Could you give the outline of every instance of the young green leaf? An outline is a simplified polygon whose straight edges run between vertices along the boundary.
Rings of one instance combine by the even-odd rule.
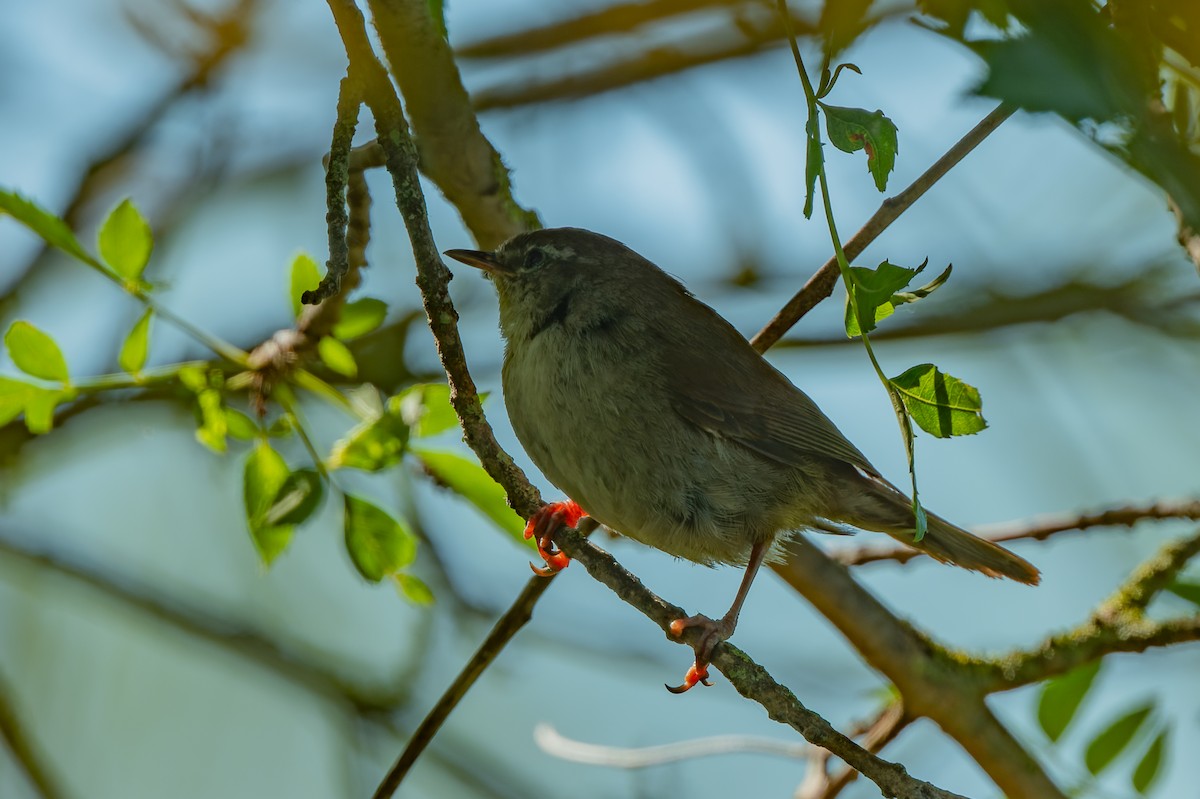
[[[6,425],[22,413],[36,394],[46,390],[38,386],[22,381],[0,376],[0,426]]]
[[[229,435],[237,439],[247,441],[255,440],[259,436],[260,428],[258,424],[246,414],[234,409],[225,407],[224,412],[226,419],[226,428]]]
[[[244,504],[248,526],[254,544],[265,565],[269,565],[284,551],[291,539],[294,529],[290,524],[270,524],[266,517],[291,473],[284,459],[266,441],[261,441],[247,456],[244,471]]]
[[[17,193],[0,189],[0,212],[6,213],[28,228],[49,244],[60,249],[78,259],[98,268],[100,265],[83,249],[65,222]]]
[[[55,408],[62,402],[72,399],[75,393],[65,391],[49,389],[39,389],[30,399],[25,408],[25,419],[26,425],[30,432],[36,435],[49,432],[53,426],[53,416]]]
[[[217,454],[224,454],[227,450],[228,421],[223,404],[223,400],[220,391],[214,388],[208,388],[200,391],[197,395],[198,406],[200,413],[200,423],[195,434],[198,441]]]
[[[1132,775],[1131,782],[1133,787],[1140,794],[1145,795],[1159,776],[1163,758],[1163,753],[1169,738],[1169,728],[1163,728],[1153,740],[1136,767]]]
[[[345,498],[345,542],[352,561],[361,575],[371,582],[377,582],[409,565],[415,557],[417,538],[406,525],[366,500],[347,494]]]
[[[291,265],[290,274],[289,296],[292,305],[294,316],[298,318],[303,308],[300,298],[305,291],[314,289],[320,284],[320,275],[317,263],[308,254],[301,253],[296,256]]]
[[[1085,765],[1093,775],[1097,775],[1109,765],[1127,747],[1150,714],[1153,708],[1152,704],[1146,704],[1118,718],[1092,739],[1085,752]]]
[[[917,301],[930,295],[948,280],[952,273],[952,264],[949,264],[945,270],[936,278],[923,286],[909,291],[898,292],[892,296],[891,303],[896,306]]]
[[[109,215],[100,228],[98,242],[100,255],[114,273],[128,280],[135,280],[140,277],[150,257],[153,244],[152,232],[149,225],[129,199],[124,199]]]
[[[318,354],[322,362],[331,370],[344,376],[352,378],[357,375],[357,365],[353,355],[347,346],[337,339],[331,336],[325,336],[318,341]]]
[[[148,309],[139,319],[125,339],[121,347],[118,358],[118,363],[123,370],[134,375],[138,374],[145,365],[148,353],[150,325],[153,312]]]
[[[877,189],[881,192],[886,190],[888,176],[894,168],[898,148],[897,129],[894,123],[879,110],[870,113],[864,109],[833,106],[820,103],[825,113],[827,130],[831,144],[844,152],[852,153],[862,149],[866,149],[868,169],[874,178]]]
[[[1037,711],[1037,718],[1040,726],[1051,741],[1058,741],[1072,720],[1100,670],[1102,660],[1096,660],[1046,682],[1041,691]]]
[[[908,285],[915,276],[925,269],[927,261],[914,269],[898,266],[884,260],[877,268],[850,267],[853,291],[848,293],[845,311],[845,327],[849,337],[860,336],[859,319],[866,325],[867,332],[874,330],[877,323],[894,312],[893,296]]]
[[[957,378],[943,373],[932,364],[920,364],[891,379],[890,383],[898,393],[912,419],[925,431],[939,437],[973,434],[985,429],[987,424],[981,413],[982,404],[978,390]]]
[[[419,458],[427,472],[440,484],[449,488],[471,503],[507,533],[519,542],[528,544],[523,537],[525,521],[508,506],[505,492],[478,463],[453,453],[414,448],[413,453]]]
[[[393,466],[403,458],[409,439],[409,426],[401,414],[396,398],[392,398],[382,414],[375,419],[359,424],[333,446],[327,464],[329,469],[353,468],[374,472]]]
[[[345,304],[342,309],[339,320],[332,329],[333,336],[344,341],[352,340],[375,330],[382,324],[386,317],[388,306],[383,300],[367,297]]]
[[[295,424],[292,416],[285,414],[278,418],[267,427],[267,436],[274,438],[282,438],[287,437],[293,434],[295,428]]]
[[[805,175],[806,187],[805,201],[803,209],[803,214],[806,219],[810,219],[813,211],[816,184],[820,173],[823,168],[823,158],[822,143],[817,135],[807,136],[806,161],[806,171]]]
[[[272,504],[264,514],[265,523],[272,526],[283,525],[299,525],[307,521],[320,505],[324,495],[324,486],[319,474],[314,469],[301,469],[290,473],[279,490]]]
[[[27,374],[46,380],[65,383],[69,382],[67,365],[62,353],[55,341],[47,334],[28,322],[24,321],[16,321],[10,327],[5,335],[4,341],[10,356],[17,367]]]
[[[401,595],[414,604],[425,606],[432,604],[435,599],[431,590],[425,582],[413,575],[405,573],[396,573],[392,577]]]

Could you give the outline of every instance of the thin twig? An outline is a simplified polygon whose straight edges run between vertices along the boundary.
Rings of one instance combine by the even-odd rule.
[[[1013,108],[1001,104],[990,113],[956,143],[924,173],[896,196],[885,200],[877,211],[844,245],[843,250],[848,261],[855,259],[893,222],[1013,113]],[[797,321],[822,300],[831,295],[840,275],[836,256],[830,258],[750,341],[758,352],[764,352],[779,340]]]
[[[532,577],[510,608],[501,616],[485,639],[411,736],[405,748],[373,793],[373,799],[386,799],[393,795],[417,759],[437,734],[446,719],[481,675],[519,630],[530,620],[533,608],[540,597],[550,586],[555,578]]]
[[[1200,500],[1175,500],[1158,502],[1143,506],[1128,505],[1080,515],[1058,514],[1026,520],[977,527],[973,531],[979,536],[995,542],[1006,542],[1018,540],[1044,540],[1058,533],[1083,530],[1103,526],[1118,526],[1131,527],[1142,521],[1178,519],[1200,520]],[[832,552],[831,556],[840,563],[851,566],[882,561],[905,563],[926,553],[908,547],[887,545],[866,545]]]

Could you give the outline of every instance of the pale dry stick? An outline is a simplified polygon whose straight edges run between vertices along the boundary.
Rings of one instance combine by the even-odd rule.
[[[548,723],[539,723],[533,730],[534,743],[546,754],[571,762],[625,769],[639,769],[687,760],[737,753],[754,753],[774,755],[795,759],[807,757],[817,750],[807,743],[797,743],[755,736],[739,735],[722,735],[642,747],[620,747],[597,744],[566,738]]]
[[[1200,520],[1200,501],[1194,500],[1161,501],[1145,506],[1128,505],[1087,514],[1057,514],[1026,520],[977,527],[973,531],[979,536],[995,542],[1007,542],[1019,540],[1044,540],[1056,534],[1104,526],[1116,526],[1131,527],[1142,521],[1179,519]],[[905,563],[925,554],[909,547],[885,545],[865,545],[833,552],[831,556],[843,565],[852,566],[882,561]]]
[[[842,247],[848,261],[855,259],[888,227],[950,170],[1004,122],[1015,111],[1011,106],[1001,105],[992,111],[909,186],[893,197],[886,199],[872,216]],[[821,301],[831,295],[841,276],[836,257],[831,257],[750,341],[758,352],[764,352],[777,342],[797,321]]]

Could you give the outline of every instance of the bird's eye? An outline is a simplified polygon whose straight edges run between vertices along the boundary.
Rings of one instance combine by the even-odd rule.
[[[534,269],[542,265],[546,259],[546,255],[543,250],[536,248],[532,248],[525,254],[524,265],[525,269]]]

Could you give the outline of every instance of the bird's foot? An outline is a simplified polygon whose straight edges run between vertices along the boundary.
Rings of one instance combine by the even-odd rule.
[[[682,684],[678,686],[666,686],[669,691],[678,694],[686,692],[699,682],[707,686],[713,685],[708,680],[708,668],[714,648],[733,633],[732,624],[725,619],[715,620],[700,614],[672,621],[669,628],[672,635],[679,637],[689,628],[701,628],[701,634],[694,645],[695,662],[688,670]]]
[[[570,561],[567,555],[556,548],[552,540],[554,533],[563,527],[575,527],[581,519],[588,514],[573,500],[546,504],[529,518],[523,534],[526,539],[535,538],[539,555],[544,559],[546,567],[539,567],[531,563],[531,569],[540,576],[549,577],[568,566]]]

